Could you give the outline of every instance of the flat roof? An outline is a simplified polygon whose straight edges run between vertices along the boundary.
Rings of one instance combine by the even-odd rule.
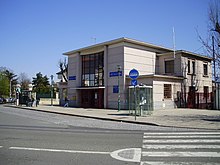
[[[154,48],[162,51],[166,51],[169,52],[174,50],[167,48],[166,48],[162,46],[159,46],[152,44],[140,41],[128,38],[122,37],[124,38],[119,38],[114,40],[110,40],[110,41],[100,43],[86,47],[63,53],[63,55],[71,55],[75,53],[76,53],[90,49],[97,47],[109,45],[115,44],[123,42],[130,43],[138,45],[145,46],[150,48]]]
[[[204,55],[199,54],[184,50],[177,50],[176,49],[175,54],[182,53],[188,55],[195,56],[201,58],[207,59],[208,60],[212,60],[212,58]],[[156,54],[159,56],[167,55],[173,53],[173,51],[171,52]]]

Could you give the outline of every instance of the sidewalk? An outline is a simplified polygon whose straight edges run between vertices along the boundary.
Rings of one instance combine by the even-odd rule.
[[[187,128],[209,129],[216,130],[220,130],[220,111],[214,110],[191,109],[175,109],[153,110],[153,114],[145,117],[139,117],[138,115],[135,121],[135,117],[128,114],[128,111],[122,110],[119,112],[116,110],[107,109],[75,108],[68,107],[66,108],[59,106],[49,106],[41,105],[37,107],[30,107],[10,105],[5,105],[12,107],[46,112],[59,114],[76,116],[83,117],[99,119],[104,120],[108,120],[122,122],[142,124],[160,126],[172,127]]]

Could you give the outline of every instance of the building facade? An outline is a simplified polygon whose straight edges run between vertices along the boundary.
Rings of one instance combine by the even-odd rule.
[[[68,56],[68,81],[62,88],[67,90],[67,96],[69,100],[69,105],[74,107],[95,108],[106,108],[117,109],[120,101],[120,109],[128,109],[130,104],[129,91],[131,88],[131,79],[128,77],[130,70],[135,69],[139,71],[139,76],[137,79],[139,86],[145,86],[152,89],[152,108],[157,109],[181,107],[190,107],[189,100],[194,100],[192,107],[198,105],[197,93],[210,93],[212,90],[212,75],[211,58],[197,54],[181,50],[174,52],[170,49],[126,38],[121,38],[114,40],[94,45],[80,49],[64,53],[64,55]],[[140,95],[142,102],[146,103],[145,99],[146,95]]]

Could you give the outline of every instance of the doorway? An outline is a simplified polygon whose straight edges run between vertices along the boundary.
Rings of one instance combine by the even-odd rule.
[[[81,92],[81,107],[84,108],[104,108],[104,89],[82,89]]]

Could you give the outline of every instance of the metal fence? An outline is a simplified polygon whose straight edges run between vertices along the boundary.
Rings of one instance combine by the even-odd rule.
[[[177,103],[178,105],[178,107],[183,108],[189,108],[206,109],[213,109],[213,105],[214,99],[212,91],[211,93],[203,93],[193,92],[189,92],[187,93],[181,93],[180,96],[179,102]]]

